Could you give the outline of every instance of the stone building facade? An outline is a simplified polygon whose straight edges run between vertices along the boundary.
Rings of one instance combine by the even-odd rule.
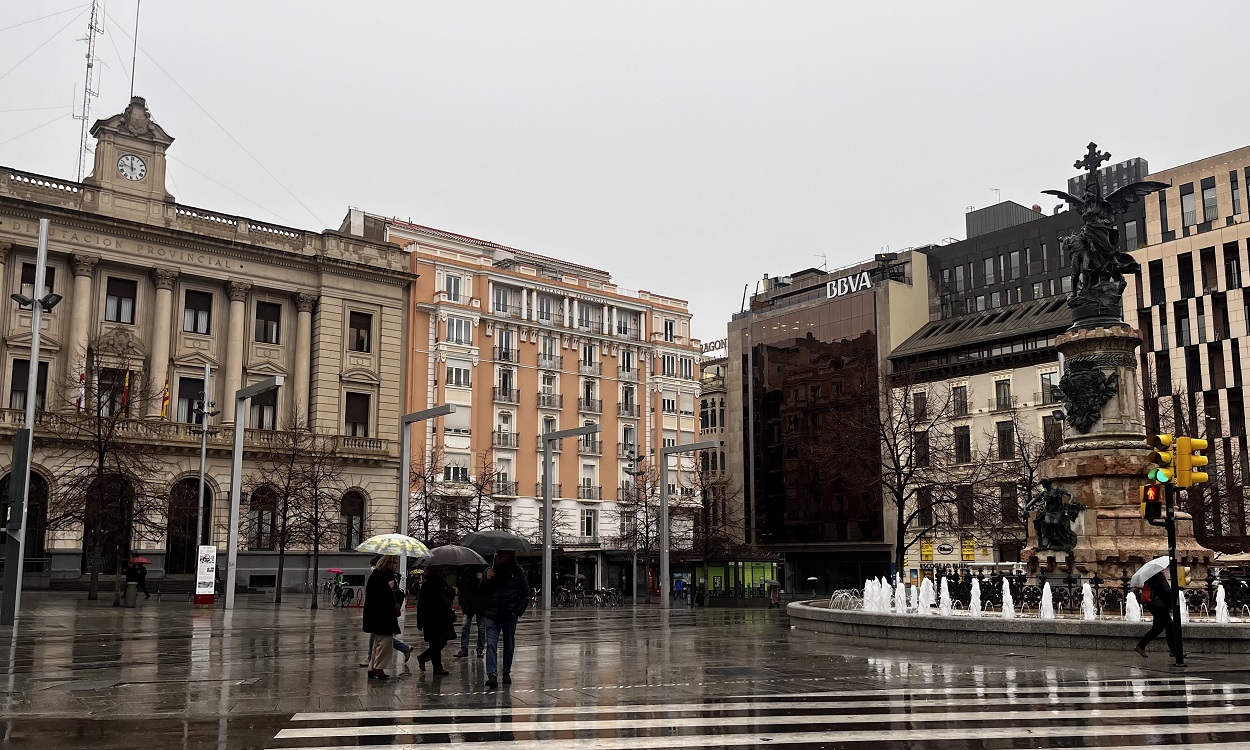
[[[405,371],[401,355],[407,294],[414,277],[405,254],[394,246],[332,231],[310,232],[178,204],[165,188],[165,153],[174,140],[152,118],[143,99],[135,97],[123,113],[95,123],[95,169],[80,183],[0,167],[0,280],[10,292],[31,294],[39,218],[51,219],[47,290],[65,297],[43,320],[40,380],[44,409],[74,411],[73,382],[105,375],[103,360],[124,349],[124,388],[169,395],[132,405],[126,421],[162,468],[156,484],[196,495],[200,439],[194,411],[200,404],[205,366],[211,371],[210,398],[221,413],[209,419],[206,518],[200,537],[225,549],[230,449],[234,429],[246,429],[244,478],[258,471],[256,459],[279,431],[298,420],[333,438],[341,471],[341,537],[330,552],[348,548],[368,531],[393,531],[396,522],[398,462],[396,438]],[[31,315],[15,303],[0,307],[0,383],[7,408],[0,410],[0,433],[11,435],[23,422]],[[191,573],[196,539],[194,516],[176,512],[164,519],[162,532],[109,541],[119,555],[129,549],[153,559],[152,575]],[[45,577],[74,578],[85,570],[81,527],[48,532],[35,509],[28,527],[26,555]],[[239,563],[241,584],[273,585],[276,568],[269,525],[273,510],[245,495],[241,514],[256,521]],[[36,429],[32,494],[56,495],[59,467],[47,453],[48,434]],[[246,425],[234,425],[233,391],[273,375],[285,376],[285,385],[274,394],[253,400]],[[303,560],[287,561],[286,585],[313,582],[318,576]],[[0,445],[6,494],[11,449]],[[359,556],[345,555],[340,561],[367,571]]]

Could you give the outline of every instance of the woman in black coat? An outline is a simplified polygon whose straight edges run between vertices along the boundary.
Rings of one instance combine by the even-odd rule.
[[[393,665],[393,637],[401,632],[399,624],[399,607],[395,582],[399,558],[388,554],[379,560],[366,582],[363,610],[363,630],[375,637],[370,657],[368,674],[370,678],[387,679],[386,669]]]
[[[454,591],[447,583],[441,566],[428,570],[419,595],[417,610],[417,627],[422,630],[429,647],[417,657],[418,665],[421,671],[425,671],[425,663],[432,662],[436,676],[450,674],[443,667],[441,653],[447,642],[455,639],[455,616],[452,606]]]

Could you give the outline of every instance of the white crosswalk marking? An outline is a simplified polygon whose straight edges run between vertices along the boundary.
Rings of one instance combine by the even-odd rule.
[[[1098,747],[1153,746],[1250,749],[1250,696],[1243,687],[1208,681],[1160,679],[1079,685],[1045,685],[836,691],[713,699],[703,703],[491,708],[453,708],[303,713],[292,717],[292,725],[276,734],[274,746],[283,750],[334,750],[338,748],[429,748],[485,742],[518,750],[650,750],[654,748],[694,748],[858,744],[865,748],[919,747],[962,740],[977,741],[982,747],[1007,747],[1022,739],[1063,746]]]

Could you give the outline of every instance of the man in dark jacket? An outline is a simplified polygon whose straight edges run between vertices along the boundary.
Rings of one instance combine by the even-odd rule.
[[[1149,599],[1146,603],[1146,607],[1153,617],[1153,625],[1134,648],[1142,657],[1146,657],[1146,646],[1161,634],[1165,635],[1171,654],[1176,654],[1176,628],[1171,616],[1173,604],[1172,591],[1167,579],[1161,571],[1147,580],[1142,593],[1149,591]]]
[[[481,607],[482,622],[485,632],[487,679],[485,684],[489,688],[497,688],[499,671],[497,652],[499,637],[502,632],[504,644],[504,652],[502,676],[504,684],[510,684],[517,619],[528,607],[532,594],[524,573],[517,563],[513,552],[502,551],[497,554],[495,566],[488,568],[479,588],[478,597]]]
[[[482,616],[478,608],[478,591],[482,575],[477,566],[466,566],[461,568],[457,578],[459,604],[464,617],[463,628],[461,634],[461,649],[453,656],[458,657],[464,657],[469,655],[470,632],[473,620],[477,618],[478,630],[476,655],[480,658],[484,655],[484,637]]]

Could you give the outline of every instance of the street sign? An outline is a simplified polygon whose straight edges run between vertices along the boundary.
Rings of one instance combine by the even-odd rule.
[[[217,549],[215,545],[200,545],[197,551],[196,585],[194,599],[194,604],[212,606],[214,602],[217,560]]]

